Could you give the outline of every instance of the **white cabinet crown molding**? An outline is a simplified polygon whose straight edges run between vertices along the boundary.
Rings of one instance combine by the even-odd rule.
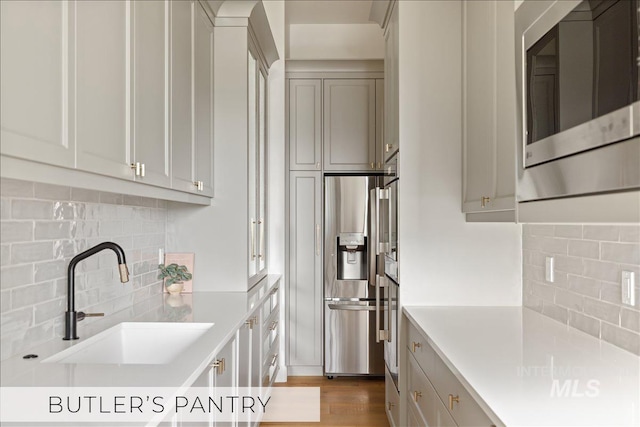
[[[213,1],[209,0],[206,3],[213,16],[212,23],[217,27],[241,27],[246,26],[250,28],[254,35],[261,55],[268,69],[273,63],[280,58],[264,7],[262,1],[254,0],[239,0]]]

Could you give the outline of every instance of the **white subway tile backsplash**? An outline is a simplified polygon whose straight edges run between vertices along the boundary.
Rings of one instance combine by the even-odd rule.
[[[586,240],[611,241],[618,241],[620,233],[620,227],[617,225],[583,225],[583,238]]]
[[[55,298],[55,283],[52,281],[48,282],[35,284],[12,289],[11,293],[12,303],[12,308],[16,309],[28,306],[32,306],[38,303],[50,300]]]
[[[612,325],[606,323],[602,323],[601,330],[601,338],[606,341],[625,349],[635,354],[640,354],[640,334]]]
[[[523,227],[523,305],[598,338],[640,355],[640,301],[634,306],[623,305],[620,280],[622,270],[633,271],[640,277],[640,225],[635,224],[623,225],[559,224],[553,226],[553,236],[549,235],[549,225],[525,225]],[[552,255],[555,260],[555,279],[552,284],[544,280],[545,258]],[[640,283],[635,290],[640,293]],[[553,300],[548,299],[553,290]]]
[[[33,197],[34,193],[34,183],[25,181],[16,180],[5,178],[0,178],[0,194],[4,197],[11,197],[28,198]]]
[[[53,242],[46,242],[20,243],[15,243],[11,245],[11,262],[14,264],[18,264],[50,260],[53,259]]]
[[[70,237],[70,231],[71,223],[66,221],[36,221],[35,226],[35,240],[44,240],[61,239],[65,239]]]
[[[39,282],[56,279],[65,278],[67,274],[67,269],[68,261],[63,259],[64,260],[58,260],[34,264],[34,280],[36,283]]]
[[[554,234],[556,237],[573,238],[578,238],[578,239],[582,238],[582,225],[555,225],[554,228]]]
[[[602,251],[601,259],[618,263],[633,264],[640,264],[640,244],[624,243],[613,243],[601,242],[601,253]]]
[[[598,241],[576,240],[569,240],[568,253],[571,256],[582,257],[586,258],[599,259],[600,253],[600,246]]]
[[[34,183],[34,196],[38,199],[63,201],[70,200],[71,191],[71,187],[66,187],[48,184],[40,183]]]
[[[584,303],[584,312],[587,314],[615,325],[620,325],[620,306],[589,298],[585,298]]]
[[[593,260],[588,259],[584,259],[584,265],[585,269],[584,274],[585,276],[590,277],[601,280],[611,282],[618,282],[619,278],[619,266],[612,262],[604,262]]]
[[[12,219],[52,219],[53,203],[49,201],[31,200],[12,200],[11,213]]]
[[[640,333],[640,312],[632,310],[626,308],[622,308],[620,315],[620,323],[622,327],[636,332]]]
[[[63,315],[66,303],[67,267],[71,258],[81,251],[104,241],[114,241],[125,248],[130,274],[130,282],[122,284],[118,279],[115,255],[108,250],[79,263],[76,269],[76,309],[109,314],[130,307],[134,302],[163,292],[161,281],[157,279],[157,250],[165,247],[167,212],[167,202],[141,197],[127,197],[117,194],[13,180],[1,179],[0,190],[1,261],[0,278],[1,291],[0,320],[2,325],[1,358],[5,359],[63,333]]]
[[[0,243],[23,242],[33,241],[33,222],[29,221],[3,221],[0,225]]]
[[[623,242],[640,243],[640,225],[625,225],[620,227],[620,241]]]
[[[568,324],[584,332],[597,338],[600,338],[600,327],[601,323],[600,320],[587,316],[575,311],[569,311],[569,319]]]

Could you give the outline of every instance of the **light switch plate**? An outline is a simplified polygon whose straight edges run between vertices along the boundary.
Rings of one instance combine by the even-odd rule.
[[[548,282],[553,283],[554,281],[554,257],[546,257],[545,262],[545,280]]]
[[[634,306],[635,304],[635,273],[630,271],[622,271],[621,277],[622,297],[622,303],[627,305]]]

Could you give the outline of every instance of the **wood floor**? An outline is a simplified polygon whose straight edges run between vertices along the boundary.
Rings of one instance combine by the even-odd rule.
[[[268,427],[282,426],[289,427],[300,425],[305,426],[360,426],[389,427],[385,410],[385,389],[384,378],[337,377],[331,380],[324,377],[289,377],[287,383],[276,383],[275,386],[282,387],[320,387],[321,401],[321,423],[303,423],[299,424],[291,423],[278,424],[274,423],[262,423],[261,426]]]

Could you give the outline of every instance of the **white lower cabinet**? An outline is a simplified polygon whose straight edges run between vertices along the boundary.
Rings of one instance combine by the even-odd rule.
[[[495,424],[463,386],[429,344],[426,338],[414,325],[410,323],[408,332],[406,369],[407,385],[406,391],[407,419],[409,425],[430,426],[495,426]]]
[[[388,370],[385,365],[385,411],[391,427],[399,426],[400,424],[399,418],[400,408],[400,399],[398,391],[395,386],[392,378]]]

